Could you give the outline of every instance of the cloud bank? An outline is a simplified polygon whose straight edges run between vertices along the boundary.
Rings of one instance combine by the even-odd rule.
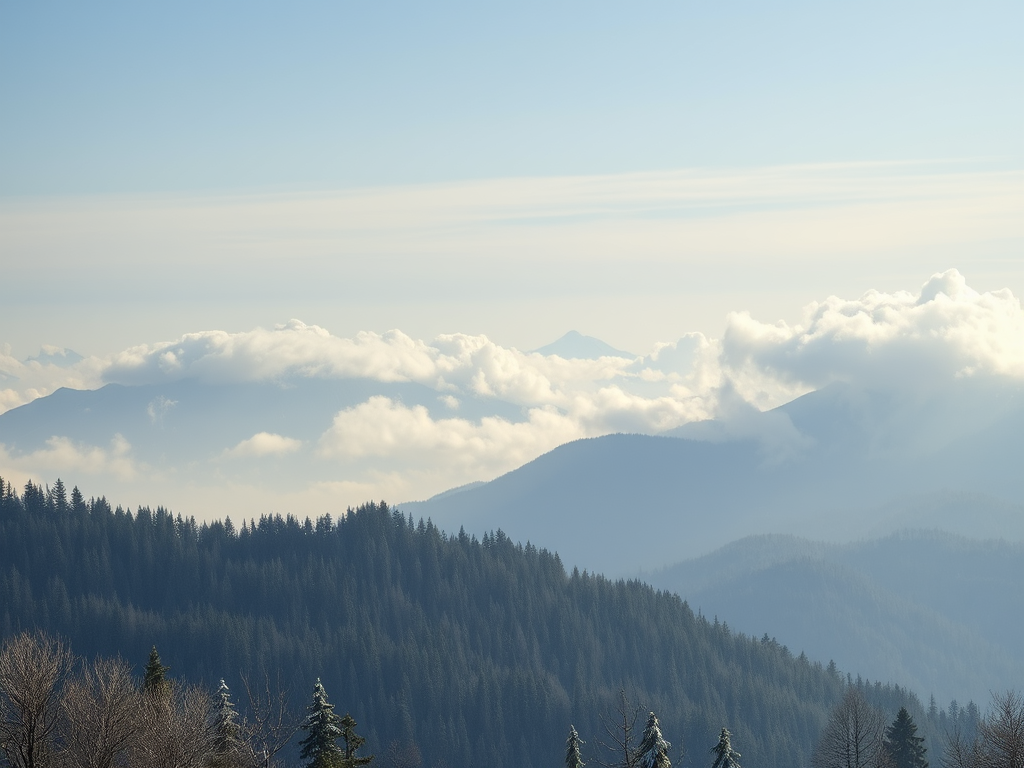
[[[226,478],[247,460],[278,461],[297,456],[318,468],[318,499],[328,487],[371,490],[390,499],[421,497],[470,481],[490,479],[570,440],[617,432],[660,433],[690,422],[715,418],[734,423],[732,433],[774,440],[750,415],[836,381],[882,390],[932,389],[966,379],[1024,382],[1024,317],[1019,300],[1008,290],[977,292],[956,269],[932,275],[917,291],[869,291],[857,298],[830,297],[806,306],[797,324],[763,322],[744,312],[730,314],[720,340],[693,333],[658,345],[639,358],[568,359],[503,347],[482,335],[448,334],[426,341],[395,331],[344,338],[296,319],[275,328],[233,333],[205,330],[171,341],[138,345],[104,359],[92,358],[62,365],[15,361],[6,350],[0,356],[0,372],[5,376],[0,405],[12,407],[64,385],[95,386],[101,383],[146,384],[192,379],[214,383],[291,380],[304,377],[416,383],[436,390],[437,412],[380,394],[335,413],[316,440],[306,442],[266,431],[217,449]],[[109,449],[76,445],[63,437],[52,437],[46,449],[25,455],[0,454],[4,467],[52,475],[77,470],[133,479],[141,471],[126,447],[115,441]],[[154,423],[177,407],[171,400],[150,402],[148,416]],[[469,399],[486,414],[472,418],[461,415]],[[802,446],[800,436],[786,434],[786,445]],[[509,418],[507,404],[518,407],[519,418]]]

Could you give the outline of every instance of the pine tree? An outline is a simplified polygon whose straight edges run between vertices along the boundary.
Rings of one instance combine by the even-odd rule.
[[[654,713],[650,711],[648,722],[644,731],[639,749],[638,765],[642,768],[672,768],[668,753],[672,745],[663,738],[658,720]]]
[[[901,707],[894,722],[886,729],[884,743],[886,752],[892,761],[894,768],[928,768],[928,763],[925,757],[926,749],[923,744],[924,738],[916,735],[917,727],[908,711],[905,707]]]
[[[235,764],[234,756],[237,754],[239,727],[237,720],[238,715],[231,697],[230,691],[224,680],[221,679],[215,702],[215,707],[213,727],[214,732],[213,749],[213,756],[210,762],[211,768],[221,768]]]
[[[566,741],[566,755],[565,762],[566,768],[582,768],[586,764],[581,760],[580,747],[584,742],[580,738],[575,728],[571,724],[569,735]]]
[[[371,763],[375,759],[373,755],[358,758],[355,753],[365,742],[365,738],[356,734],[354,729],[357,723],[347,712],[340,722],[341,728],[341,736],[345,744],[343,757],[339,763],[340,768],[353,768]]]
[[[741,768],[738,760],[741,756],[739,753],[734,751],[731,746],[731,734],[724,726],[721,730],[720,738],[718,744],[710,750],[716,757],[712,768]]]
[[[318,677],[313,690],[313,702],[307,707],[309,714],[301,728],[308,733],[300,744],[301,750],[301,758],[307,761],[305,768],[339,768],[344,754],[335,742],[342,737],[341,721],[333,711],[334,705],[328,703],[326,691]]]
[[[144,675],[143,690],[148,693],[157,693],[166,691],[169,684],[166,678],[166,673],[170,668],[162,664],[155,644],[151,650],[148,662],[144,671]]]

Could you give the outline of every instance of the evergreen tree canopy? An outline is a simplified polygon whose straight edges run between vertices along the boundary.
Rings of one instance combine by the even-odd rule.
[[[214,704],[215,708],[213,725],[214,735],[213,750],[215,757],[212,767],[217,768],[232,765],[231,757],[237,751],[239,728],[237,720],[238,714],[232,700],[230,690],[223,679],[221,679]]]
[[[671,768],[671,763],[668,754],[671,744],[664,739],[661,732],[659,722],[654,712],[650,712],[648,721],[644,732],[639,749],[638,765],[642,768]]]
[[[301,728],[308,734],[300,743],[302,760],[307,760],[306,768],[336,768],[344,754],[337,744],[337,740],[342,737],[341,721],[334,711],[334,705],[328,703],[326,691],[318,677],[313,690],[313,702],[307,707],[309,714]]]
[[[343,757],[339,764],[343,768],[353,768],[371,763],[375,759],[373,755],[361,757],[356,756],[356,752],[365,742],[365,738],[356,734],[354,729],[357,723],[347,712],[340,722],[341,728],[341,737],[344,743]]]
[[[407,745],[420,753],[423,765],[487,765],[491,768],[558,765],[565,757],[566,721],[591,745],[604,733],[601,713],[614,709],[620,684],[627,679],[663,724],[663,730],[712,743],[723,722],[736,727],[760,768],[807,765],[828,712],[844,692],[845,676],[795,654],[769,636],[757,640],[715,625],[676,596],[633,580],[614,580],[564,566],[556,554],[511,540],[503,533],[448,535],[426,520],[416,521],[381,502],[315,521],[276,514],[236,521],[200,523],[158,507],[127,511],[98,496],[61,512],[40,486],[26,482],[23,495],[0,478],[0,641],[31,627],[68,639],[84,657],[130,655],[149,645],[173,650],[173,687],[224,678],[236,693],[243,677],[277,676],[279,690],[320,677],[347,693],[343,710],[354,714],[369,745]],[[936,722],[905,688],[858,681],[857,685],[871,704],[892,714],[905,705],[922,729],[938,735],[967,715]],[[977,717],[976,706],[956,710]]]
[[[928,768],[928,763],[925,757],[926,749],[923,744],[924,738],[917,735],[917,727],[912,717],[905,707],[901,707],[896,718],[890,726],[886,728],[884,745],[886,753],[892,762],[894,768]]]
[[[566,751],[565,762],[566,768],[582,768],[585,764],[581,757],[580,748],[583,743],[573,725],[571,725],[569,735],[566,741]]]
[[[739,752],[734,751],[731,746],[731,735],[727,728],[723,727],[720,734],[719,742],[711,749],[711,753],[715,755],[715,759],[712,768],[741,768],[738,760],[741,756]]]
[[[154,645],[151,650],[147,664],[144,671],[144,680],[143,687],[146,692],[152,693],[156,693],[165,691],[168,685],[166,674],[170,668],[162,664],[159,654],[155,645]]]

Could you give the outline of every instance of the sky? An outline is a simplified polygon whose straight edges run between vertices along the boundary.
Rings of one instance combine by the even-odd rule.
[[[918,296],[934,275],[957,269],[965,289],[1009,308],[1009,325],[990,326],[1002,370],[1018,370],[1004,328],[1014,328],[1024,285],[1024,10],[1019,2],[711,3],[264,3],[41,3],[0,5],[0,355],[5,364],[1,408],[13,407],[60,385],[95,386],[112,380],[115,359],[218,333],[237,339],[299,322],[341,340],[394,331],[429,347],[454,334],[519,356],[575,329],[645,358],[685,337],[721,345],[744,316],[759,327],[807,328],[815,307],[873,296]],[[485,477],[552,444],[551,436],[464,477],[434,475],[415,491],[442,490],[444,482]],[[763,408],[832,376],[820,371],[779,388],[750,386],[750,401]],[[70,348],[86,359],[70,369],[27,364],[45,348]],[[554,433],[565,437],[614,428],[601,419]],[[56,471],[53,462],[35,468],[8,456],[18,472]]]

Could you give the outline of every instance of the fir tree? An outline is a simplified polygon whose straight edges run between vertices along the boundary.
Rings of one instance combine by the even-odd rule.
[[[215,701],[215,707],[213,727],[214,732],[213,751],[213,756],[210,762],[211,768],[223,768],[234,764],[234,757],[237,751],[239,744],[238,740],[239,730],[237,719],[238,715],[231,697],[230,690],[222,678]]]
[[[300,744],[301,750],[301,758],[308,761],[304,768],[337,768],[344,754],[335,742],[342,737],[341,721],[333,711],[334,705],[328,703],[326,691],[318,677],[313,690],[313,702],[307,707],[309,714],[301,728],[308,733]]]
[[[584,742],[580,738],[575,728],[571,724],[569,735],[566,741],[566,755],[565,762],[566,768],[582,768],[586,764],[581,760],[580,747]]]
[[[741,768],[738,760],[741,756],[739,753],[734,751],[731,746],[731,734],[724,726],[721,730],[720,738],[718,744],[710,750],[716,756],[712,768]]]
[[[375,759],[373,755],[358,758],[355,753],[365,742],[365,738],[356,734],[354,729],[357,723],[347,712],[340,722],[341,728],[341,736],[345,744],[342,760],[337,764],[342,768],[353,768],[371,763]]]
[[[648,722],[644,731],[639,749],[638,765],[642,768],[672,768],[668,753],[672,745],[663,738],[658,720],[654,713],[650,711]]]
[[[886,728],[884,744],[885,750],[895,768],[928,768],[928,763],[925,757],[926,749],[923,744],[924,738],[916,735],[917,727],[908,711],[905,707],[901,707],[896,718],[890,726]]]
[[[166,678],[166,673],[170,668],[162,664],[155,644],[151,650],[148,662],[144,671],[144,675],[143,690],[148,693],[157,693],[166,691],[169,684]]]

